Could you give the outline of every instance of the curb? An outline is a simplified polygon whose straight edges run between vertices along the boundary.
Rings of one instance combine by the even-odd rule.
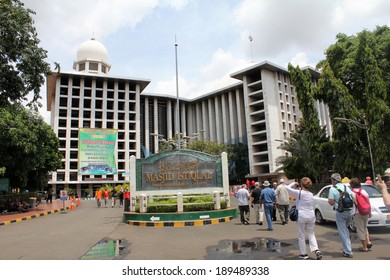
[[[2,222],[0,222],[0,226],[7,225],[20,222],[37,218],[44,216],[45,216],[63,211],[64,208],[59,208],[61,209],[57,209],[44,212],[36,214],[29,216],[24,217],[11,220]],[[65,207],[65,210],[69,210],[71,208],[69,207]]]
[[[182,221],[171,221],[157,222],[135,221],[130,221],[132,220],[127,221],[127,225],[146,227],[154,227],[158,228],[167,227],[177,227],[198,226],[202,226],[206,225],[217,224],[226,222],[230,222],[234,217],[230,216],[230,217],[214,219],[204,220]]]

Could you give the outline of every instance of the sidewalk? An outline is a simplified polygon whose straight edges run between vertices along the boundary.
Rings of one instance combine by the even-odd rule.
[[[31,210],[27,212],[8,214],[0,214],[0,226],[32,219],[56,213],[60,213],[64,206],[67,211],[70,207],[71,203],[70,199],[64,202],[60,200],[55,200],[51,203],[47,203],[43,200],[38,206]]]

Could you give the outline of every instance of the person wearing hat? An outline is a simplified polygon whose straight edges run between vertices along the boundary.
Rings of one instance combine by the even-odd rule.
[[[366,179],[365,184],[374,185],[374,184],[370,176],[367,176]]]
[[[390,168],[387,168],[385,172],[385,176],[383,178],[380,176],[378,176],[377,187],[381,190],[383,197],[383,201],[387,208],[390,209],[390,195],[388,189],[390,189]]]
[[[350,237],[348,227],[351,222],[352,217],[353,213],[353,208],[346,209],[342,212],[337,211],[338,207],[338,203],[340,196],[339,190],[343,192],[344,188],[354,200],[354,195],[352,191],[349,187],[345,187],[341,182],[341,177],[339,173],[333,173],[330,178],[333,186],[329,192],[328,198],[328,202],[333,208],[336,213],[336,223],[339,235],[342,243],[343,251],[343,256],[348,258],[352,258],[353,256]]]
[[[274,208],[274,204],[276,197],[275,192],[272,186],[269,182],[270,181],[264,181],[263,186],[265,187],[264,188],[261,193],[261,200],[263,201],[264,209],[265,214],[268,227],[268,230],[271,231],[273,230],[272,221],[272,213]]]

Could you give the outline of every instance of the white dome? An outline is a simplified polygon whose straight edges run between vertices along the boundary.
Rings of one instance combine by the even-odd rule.
[[[92,38],[91,40],[83,42],[79,47],[77,51],[77,61],[91,60],[96,61],[100,61],[105,63],[108,64],[108,54],[107,50],[104,45]]]

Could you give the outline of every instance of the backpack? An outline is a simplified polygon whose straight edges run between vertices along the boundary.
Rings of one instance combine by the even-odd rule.
[[[354,194],[355,192],[356,200],[356,204],[355,204],[359,212],[359,214],[364,215],[370,215],[371,213],[371,207],[370,202],[368,197],[361,193],[362,189],[361,188],[357,191],[353,190]]]
[[[344,184],[344,191],[342,191],[337,188],[335,188],[339,191],[340,195],[338,202],[338,206],[337,210],[338,212],[342,212],[345,210],[347,210],[353,207],[353,200],[349,193],[347,192],[346,187]]]

